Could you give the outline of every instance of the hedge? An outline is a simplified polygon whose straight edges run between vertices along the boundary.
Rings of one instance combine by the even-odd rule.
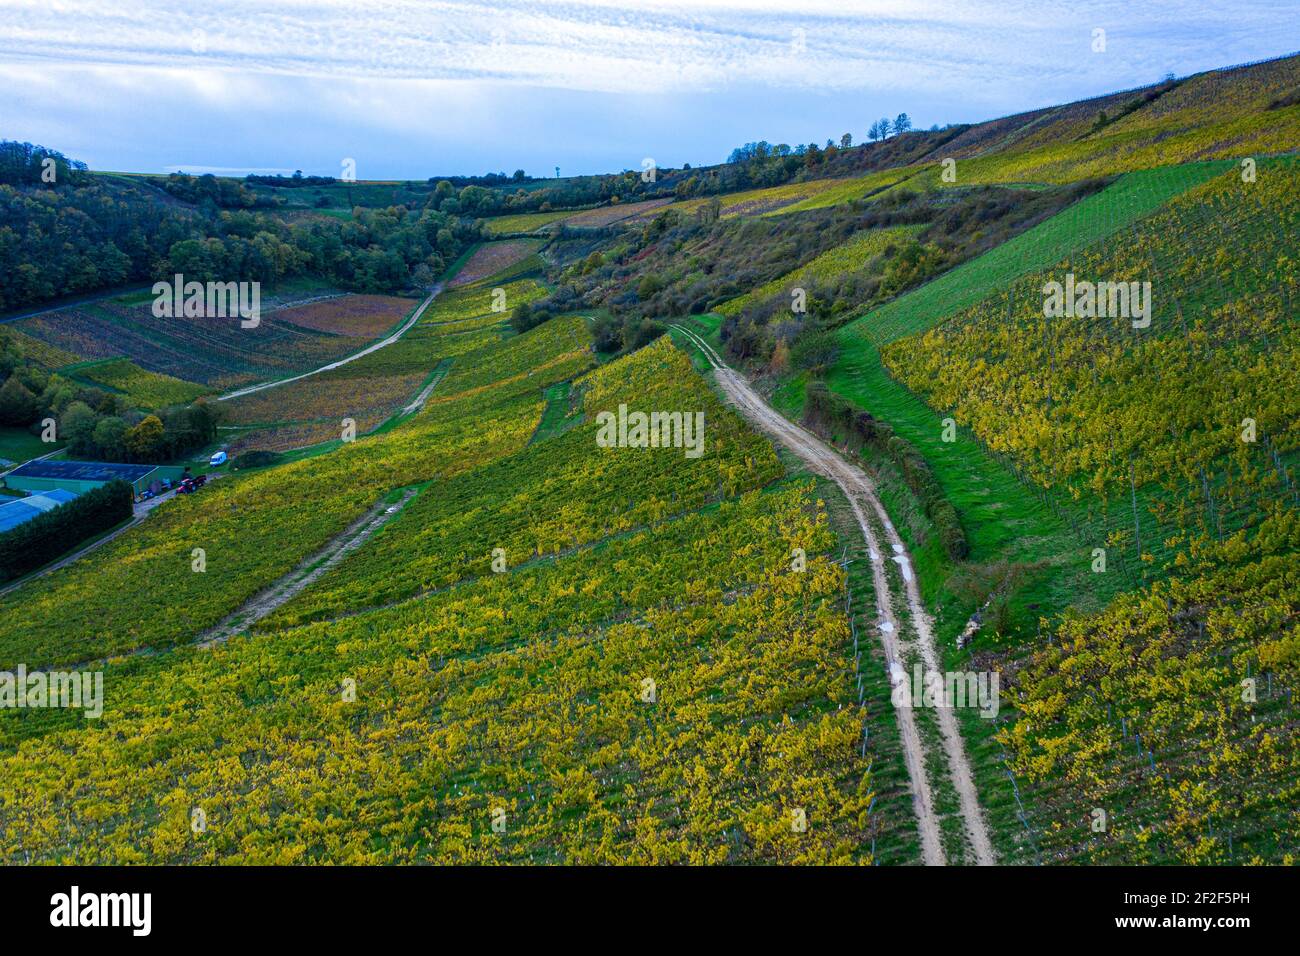
[[[824,382],[814,381],[807,385],[805,392],[804,424],[825,434],[833,432],[845,435],[850,446],[856,448],[866,445],[883,454],[899,468],[908,487],[921,503],[927,516],[936,528],[945,551],[952,560],[962,560],[969,554],[969,544],[955,508],[947,498],[925,459],[912,444],[895,434],[891,426],[858,409],[845,399],[829,391]]]
[[[123,481],[113,481],[83,494],[0,535],[0,582],[19,577],[56,559],[87,539],[113,527],[132,516],[134,495],[131,485]]]
[[[251,468],[259,468],[277,464],[283,460],[284,456],[280,453],[267,450],[259,450],[255,449],[243,453],[232,459],[229,466],[231,471],[236,471]]]

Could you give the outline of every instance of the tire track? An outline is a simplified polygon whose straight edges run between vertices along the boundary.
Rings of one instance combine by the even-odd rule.
[[[778,413],[696,333],[679,325],[673,326],[701,350],[713,368],[716,381],[746,419],[788,448],[816,472],[834,481],[846,495],[870,552],[879,617],[878,627],[881,644],[885,652],[892,685],[908,678],[903,663],[903,652],[916,650],[929,670],[940,670],[929,614],[924,610],[909,554],[880,502],[871,479],[816,436]],[[993,865],[996,860],[953,709],[939,706],[935,711],[951,784],[957,794],[967,842],[978,865]],[[921,842],[923,861],[928,865],[946,864],[939,823],[925,763],[926,751],[911,706],[895,706]],[[907,617],[915,640],[904,642],[889,583],[880,538],[869,515],[879,524],[902,578]]]
[[[390,504],[381,501],[328,543],[323,549],[303,560],[295,569],[274,582],[195,640],[197,646],[206,648],[222,643],[278,609],[313,583],[363,544],[377,531],[399,514],[416,494],[416,489],[407,489],[396,503]]]

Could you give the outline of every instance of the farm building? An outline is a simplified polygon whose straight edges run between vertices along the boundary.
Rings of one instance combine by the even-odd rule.
[[[52,509],[75,499],[79,495],[63,489],[55,489],[47,492],[0,504],[0,533],[7,531]]]
[[[163,478],[174,478],[180,475],[182,470],[176,467],[56,460],[30,461],[8,473],[4,480],[7,487],[39,494],[58,489],[80,494],[115,480],[128,481],[138,495]]]

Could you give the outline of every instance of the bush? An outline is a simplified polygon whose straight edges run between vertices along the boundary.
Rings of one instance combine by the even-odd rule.
[[[795,367],[804,370],[819,372],[835,364],[839,355],[839,344],[834,332],[823,330],[807,331],[796,338],[791,353],[791,359]]]
[[[625,347],[632,352],[649,344],[667,332],[664,325],[649,319],[644,319],[637,323],[629,323],[624,332]]]
[[[613,317],[608,315],[604,315],[597,318],[592,329],[594,349],[598,352],[606,354],[615,353],[622,348],[623,340],[621,323]]]
[[[882,453],[900,469],[905,483],[919,501],[938,534],[945,551],[952,560],[963,560],[969,553],[969,544],[955,508],[947,498],[925,459],[910,443],[895,434],[889,425],[876,419],[867,412],[859,411],[850,403],[829,391],[823,382],[809,382],[806,388],[804,418],[805,424],[826,434],[832,432],[843,434],[850,447],[859,448],[865,444]]]
[[[510,318],[511,325],[516,333],[521,334],[534,328],[553,318],[553,313],[543,305],[532,306],[525,301],[515,308]]]
[[[0,535],[0,582],[19,577],[56,559],[87,539],[132,517],[134,495],[131,485],[122,481],[113,481],[80,496]]]

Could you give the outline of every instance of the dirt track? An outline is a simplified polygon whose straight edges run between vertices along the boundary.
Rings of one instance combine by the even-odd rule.
[[[713,367],[717,382],[745,418],[792,451],[814,471],[834,481],[846,494],[871,555],[873,580],[880,616],[879,635],[893,682],[907,652],[917,652],[928,670],[940,670],[930,618],[922,603],[908,553],[877,496],[871,478],[814,435],[777,412],[697,334],[680,326],[673,326],[698,346]],[[976,863],[987,866],[997,863],[952,708],[938,707],[935,711],[951,786],[957,792],[967,843]],[[895,707],[921,842],[923,861],[928,865],[946,864],[939,822],[926,769],[926,749],[910,706]],[[871,517],[878,523],[903,579],[907,622],[911,625],[912,641],[906,640],[895,610],[881,547]]]
[[[322,550],[305,559],[295,569],[272,584],[196,639],[199,647],[210,647],[222,643],[278,609],[354,551],[400,512],[417,492],[411,488],[394,504],[380,502],[344,531],[331,540]]]

